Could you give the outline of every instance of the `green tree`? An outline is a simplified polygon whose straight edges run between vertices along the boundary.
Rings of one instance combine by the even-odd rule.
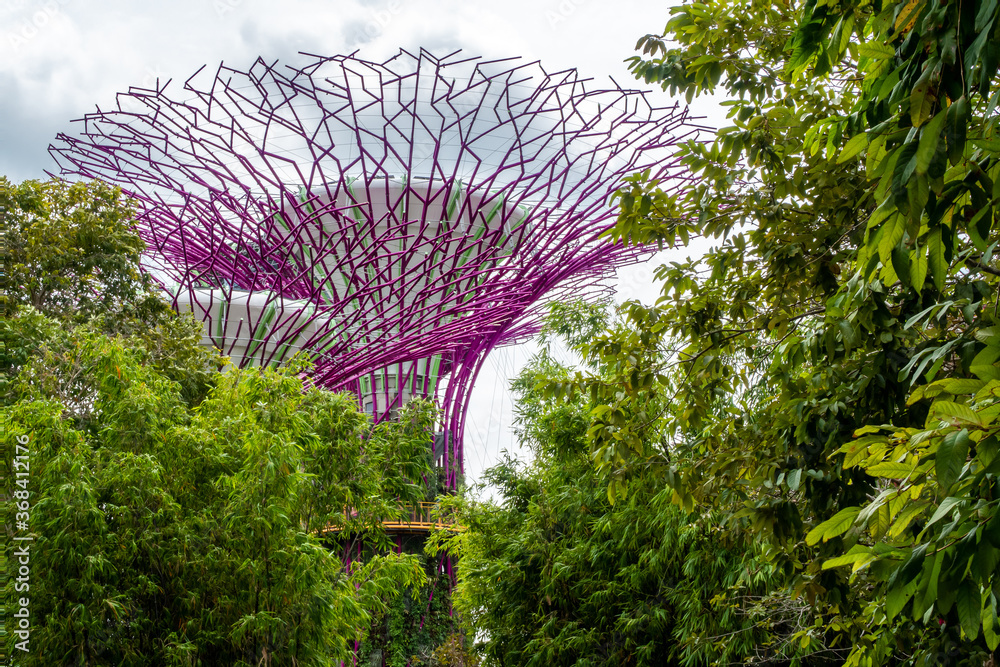
[[[350,658],[356,642],[403,589],[421,586],[425,579],[419,558],[389,554],[381,520],[403,516],[405,504],[423,499],[434,410],[428,403],[412,402],[395,423],[372,426],[351,397],[304,387],[299,375],[306,368],[293,365],[281,371],[233,370],[218,374],[219,359],[200,346],[200,325],[176,315],[150,296],[138,274],[138,241],[127,229],[128,209],[105,187],[94,184],[72,189],[77,195],[74,211],[103,211],[66,222],[77,234],[95,233],[110,219],[120,226],[120,243],[84,252],[68,263],[32,263],[35,285],[57,285],[37,305],[14,296],[15,310],[0,322],[4,351],[4,380],[0,427],[5,462],[23,456],[6,474],[23,517],[10,516],[8,537],[30,535],[30,578],[4,582],[7,600],[27,599],[31,626],[29,652],[11,651],[19,665],[333,665]],[[363,538],[383,551],[346,570],[333,545]],[[46,224],[24,224],[21,244],[45,254],[35,235],[48,235]],[[89,290],[127,285],[109,301]],[[100,264],[99,276],[85,279],[80,267]],[[37,183],[19,189],[48,191]]]
[[[954,3],[937,1],[772,3],[722,0],[676,6],[663,34],[644,37],[630,66],[639,77],[689,97],[721,92],[732,124],[707,142],[690,142],[677,154],[698,178],[683,192],[667,192],[640,173],[621,192],[622,213],[613,237],[632,242],[684,243],[695,236],[715,240],[706,256],[661,267],[663,294],[656,307],[630,306],[630,330],[597,336],[586,352],[614,371],[613,378],[580,376],[551,388],[551,392],[590,395],[594,403],[589,434],[593,456],[616,498],[642,470],[655,469],[685,507],[701,502],[727,512],[735,530],[745,522],[772,540],[794,591],[816,604],[815,626],[831,648],[853,647],[849,663],[930,662],[941,656],[979,664],[998,647],[998,427],[994,424],[1000,379],[995,248],[1000,148],[995,139],[1000,6],[991,0]],[[643,412],[656,395],[670,405],[657,413]],[[665,450],[649,450],[659,433],[667,434]],[[673,345],[668,361],[649,350]]]
[[[358,664],[382,664],[392,667],[473,667],[462,663],[470,657],[465,650],[467,643],[453,614],[451,575],[441,569],[441,556],[426,556],[423,552],[426,537],[419,535],[403,537],[403,552],[414,552],[420,554],[426,579],[425,585],[408,589],[387,601],[388,610],[375,618],[357,655]]]
[[[0,326],[0,394],[6,402],[15,400],[10,384],[31,355],[59,328],[89,322],[96,329],[110,334],[141,335],[145,341],[141,349],[151,364],[181,385],[185,398],[196,402],[204,397],[221,362],[196,344],[201,339],[201,328],[186,318],[178,317],[155,291],[149,278],[140,271],[139,261],[144,245],[132,228],[133,209],[116,188],[100,182],[25,181],[17,186],[0,176],[0,231],[4,235],[0,250],[3,319]],[[29,305],[36,313],[20,319],[15,328],[10,318]],[[68,405],[76,400],[67,394],[58,398]]]
[[[352,531],[378,536],[382,518],[400,514],[400,504],[423,495],[422,482],[399,473],[421,459],[434,418],[429,406],[412,405],[398,426],[371,429],[351,396],[304,389],[292,372],[231,371],[222,375],[206,400],[194,409],[184,403],[178,385],[144,364],[135,350],[140,341],[75,330],[66,335],[69,354],[41,354],[21,372],[23,399],[2,410],[5,451],[13,452],[12,439],[22,435],[30,444],[30,474],[23,477],[32,535],[30,607],[34,621],[30,653],[20,658],[22,664],[136,665],[205,663],[241,665],[332,664],[349,658],[355,641],[396,590],[423,582],[422,568],[414,557],[374,557],[347,574],[338,555],[323,544],[319,531],[334,522],[340,537]],[[48,383],[34,383],[36,365],[54,377],[76,376],[78,385],[91,388],[85,405],[72,415],[46,392]],[[323,465],[329,458],[356,462],[347,478],[341,468]],[[345,520],[345,506],[358,510]]]
[[[134,210],[123,198],[119,189],[98,181],[71,183],[55,179],[47,181],[27,180],[17,186],[0,176],[0,222],[4,235],[3,255],[5,300],[4,311],[13,313],[19,306],[28,305],[53,318],[83,321],[97,314],[116,314],[145,294],[148,282],[137,269],[144,244],[131,229]]]
[[[629,479],[627,498],[611,503],[606,478],[594,469],[587,440],[594,405],[581,396],[568,402],[551,400],[546,393],[553,384],[565,381],[571,371],[544,354],[532,363],[516,382],[518,438],[531,451],[532,461],[526,465],[509,456],[485,473],[485,481],[497,490],[497,501],[451,501],[465,530],[442,540],[459,556],[456,604],[477,634],[485,637],[486,665],[710,665],[749,661],[788,662],[800,658],[799,644],[790,642],[807,607],[776,590],[778,574],[764,556],[764,546],[746,533],[721,531],[715,512],[689,513],[672,502],[672,490],[656,474],[636,474]],[[586,331],[602,321],[598,310],[556,305],[548,334],[565,334],[579,343],[590,338]]]

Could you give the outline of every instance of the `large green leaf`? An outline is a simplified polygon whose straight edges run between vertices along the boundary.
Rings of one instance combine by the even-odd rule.
[[[968,406],[950,401],[936,401],[931,408],[932,414],[937,418],[951,423],[960,424],[969,424],[977,426],[983,426],[982,418]]]
[[[814,545],[821,541],[826,541],[842,534],[848,530],[854,522],[860,512],[860,508],[856,507],[850,507],[842,510],[833,517],[823,522],[814,528],[807,534],[806,539],[807,544]]]
[[[950,488],[957,480],[966,463],[971,442],[968,429],[950,432],[943,438],[938,450],[935,462],[935,470],[939,483],[945,489]]]
[[[925,174],[938,147],[947,115],[946,111],[940,111],[935,116],[922,130],[917,151],[915,156],[916,164],[915,170],[917,174]]]
[[[845,162],[859,155],[865,148],[868,144],[868,139],[867,135],[862,133],[851,138],[844,147],[838,159],[838,162]]]
[[[910,464],[887,462],[883,462],[867,468],[866,472],[871,475],[891,479],[905,479],[909,477],[914,473],[917,466]]]
[[[886,596],[885,601],[886,615],[891,620],[895,618],[902,610],[906,604],[914,595],[916,588],[916,584],[912,582],[905,585],[900,584],[890,587]]]
[[[982,623],[984,639],[990,651],[996,651],[1000,644],[1000,623],[997,616],[996,608],[994,604],[985,604],[982,613]]]
[[[859,563],[872,560],[875,556],[871,553],[871,548],[859,545],[855,545],[847,554],[827,559],[823,561],[823,569],[831,569],[847,565],[855,566]]]
[[[937,102],[938,84],[937,77],[940,71],[938,66],[927,66],[914,85],[910,98],[910,118],[914,127],[921,127],[930,116]]]
[[[981,610],[982,606],[979,586],[970,580],[966,579],[958,586],[956,597],[956,605],[963,633],[970,641],[975,640],[978,636],[981,623]]]
[[[927,244],[927,253],[929,270],[935,287],[938,291],[942,290],[947,279],[948,265],[945,259],[945,249],[942,237],[942,231],[941,227],[935,227],[928,235],[926,240]]]

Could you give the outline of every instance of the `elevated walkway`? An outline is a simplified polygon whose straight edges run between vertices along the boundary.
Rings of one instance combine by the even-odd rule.
[[[384,519],[381,523],[388,534],[428,534],[433,531],[443,529],[458,532],[464,531],[464,527],[453,522],[433,517],[433,512],[438,503],[428,502],[422,502],[408,507],[408,515],[401,518]],[[321,530],[321,534],[335,534],[342,530],[341,526],[330,525]],[[356,516],[353,510],[348,510],[348,516]]]

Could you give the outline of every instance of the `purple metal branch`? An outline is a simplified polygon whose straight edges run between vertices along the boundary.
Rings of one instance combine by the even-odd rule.
[[[590,89],[574,70],[548,74],[537,64],[402,52],[382,64],[350,56],[311,57],[306,66],[282,68],[259,59],[246,73],[223,66],[206,80],[202,70],[184,84],[182,96],[169,97],[165,88],[134,88],[118,96],[117,109],[87,114],[81,136],[60,135],[50,150],[65,174],[114,181],[139,202],[138,228],[147,244],[146,268],[167,287],[176,308],[190,310],[205,322],[207,338],[240,365],[278,363],[302,349],[316,361],[310,380],[319,386],[357,391],[376,419],[383,419],[409,395],[435,395],[443,408],[450,486],[462,468],[464,415],[472,383],[487,354],[496,347],[525,339],[537,331],[543,304],[552,299],[600,295],[617,266],[637,260],[640,253],[599,239],[617,217],[609,198],[627,174],[646,169],[671,188],[683,187],[688,178],[669,150],[698,131],[681,107],[655,108],[638,92],[618,88]]]

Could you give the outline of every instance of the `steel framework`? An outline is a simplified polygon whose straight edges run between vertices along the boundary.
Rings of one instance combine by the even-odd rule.
[[[119,94],[115,109],[87,114],[81,135],[60,135],[50,150],[64,173],[116,182],[139,203],[138,227],[147,244],[146,268],[162,283],[177,309],[192,311],[205,322],[205,338],[240,365],[279,363],[298,350],[313,357],[312,382],[329,388],[353,390],[374,419],[383,419],[412,395],[436,396],[445,414],[435,453],[452,486],[462,468],[463,417],[472,384],[488,352],[535,333],[545,300],[595,294],[618,265],[637,259],[636,252],[600,238],[617,216],[609,198],[627,174],[644,169],[672,187],[684,187],[685,175],[667,150],[697,131],[683,107],[656,108],[639,92],[612,87],[593,88],[573,70],[547,74],[539,64],[403,52],[384,62],[369,62],[354,56],[304,56],[306,64],[293,67],[259,60],[246,72],[220,66],[213,75],[202,68],[172,97],[166,84]]]

